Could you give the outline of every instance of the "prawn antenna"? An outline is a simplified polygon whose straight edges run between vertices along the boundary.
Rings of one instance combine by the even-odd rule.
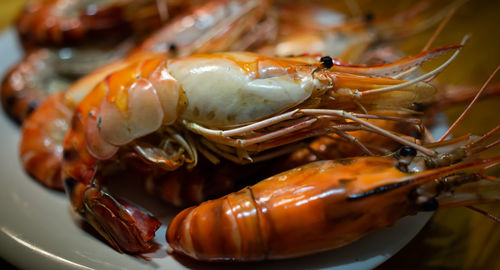
[[[426,44],[423,48],[422,51],[423,52],[428,50],[437,37],[442,31],[448,22],[457,10],[458,6],[454,6],[456,7],[452,7],[446,16],[439,25]]]
[[[458,8],[458,6],[454,7],[452,7],[446,16],[441,22],[434,32],[425,45],[420,52],[424,52],[428,50],[437,37],[442,31],[448,22],[454,14]],[[415,66],[406,71],[399,74],[393,77],[398,79],[406,76],[409,74],[411,74],[419,68],[418,66]]]
[[[160,17],[161,22],[164,23],[169,19],[169,15],[168,4],[166,1],[158,0],[156,0],[156,7],[158,11],[158,13]]]
[[[493,176],[485,175],[484,172],[489,169],[496,166],[500,165],[500,162],[496,162],[494,163],[486,166],[482,168],[477,172],[481,177],[483,179],[491,181],[500,181],[500,178],[495,177]],[[469,206],[464,206],[467,208],[483,215],[493,220],[498,223],[500,223],[500,218],[484,210],[471,205],[467,205]],[[500,125],[495,128],[497,131],[500,126]],[[488,132],[491,133],[493,132]]]
[[[460,46],[447,61],[435,69],[423,75],[411,80],[407,81],[403,83],[382,88],[376,89],[368,90],[361,92],[361,95],[365,95],[377,93],[393,91],[406,87],[413,85],[417,83],[425,80],[434,77],[445,69],[457,56],[470,37],[471,36],[467,35],[462,39]]]
[[[500,218],[495,216],[492,214],[486,211],[481,209],[474,206],[466,206],[466,208],[467,208],[483,215],[493,220],[498,223],[500,223]]]
[[[474,105],[481,95],[485,90],[488,85],[500,69],[500,64],[495,70],[489,77],[478,92],[472,101],[464,111],[443,135],[438,141],[439,142],[443,141],[456,127],[463,119],[465,116],[470,110],[473,105]]]
[[[361,16],[362,12],[361,8],[359,4],[356,0],[344,0],[344,1],[348,8],[352,16],[359,17]]]
[[[499,144],[500,143],[500,139],[497,140],[485,146],[478,149],[476,149],[472,151],[471,150],[471,154],[473,154],[481,152],[493,147]]]

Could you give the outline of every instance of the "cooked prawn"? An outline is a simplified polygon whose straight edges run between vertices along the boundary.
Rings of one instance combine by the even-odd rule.
[[[20,156],[23,166],[27,173],[46,186],[51,188],[62,189],[63,187],[60,170],[62,161],[62,142],[73,115],[73,110],[81,99],[100,81],[104,79],[109,73],[129,65],[127,61],[120,60],[98,70],[82,78],[73,84],[64,92],[57,93],[52,95],[39,106],[24,122],[22,128],[20,144]]]
[[[255,26],[264,16],[269,4],[267,0],[253,0],[249,1],[235,0],[218,0],[214,1],[210,1],[201,5],[193,7],[182,15],[176,16],[167,24],[148,37],[134,52],[150,51],[157,52],[168,52],[176,56],[187,56],[194,52],[201,53],[208,53],[212,52],[234,50],[234,49],[243,50],[262,41],[258,38],[249,42],[243,44],[239,40],[244,39]]]
[[[9,116],[19,123],[22,123],[29,114],[36,109],[36,107],[52,94],[64,90],[73,82],[80,77],[89,73],[96,69],[121,58],[129,51],[132,45],[132,40],[127,40],[117,44],[110,42],[109,44],[98,46],[86,46],[44,49],[33,50],[27,53],[3,78],[1,91],[2,102],[3,108]]]
[[[210,49],[216,50],[231,47],[231,40],[225,40],[225,46],[222,37],[231,36],[241,36],[242,32],[239,25],[248,25],[259,17],[265,2],[259,1],[224,0],[207,3],[192,9],[191,13],[187,13],[174,18],[162,28],[148,39],[125,60],[118,60],[82,78],[68,89],[62,98],[55,98],[46,103],[51,103],[54,109],[65,106],[72,111],[76,106],[98,82],[114,71],[141,59],[147,58],[151,51],[158,50],[162,52],[167,49],[166,44],[175,44],[176,50],[167,52],[171,55],[188,54],[201,50],[206,51]],[[50,137],[55,134],[64,133],[72,118],[63,117],[53,118],[58,112],[51,112],[47,104],[46,109],[34,112],[33,116],[28,119],[25,128],[21,142],[21,158],[27,172],[46,186],[58,188],[62,186],[61,180],[56,172],[60,167],[55,160],[62,160],[62,154],[59,150],[63,141],[58,137]],[[201,20],[208,17],[217,18],[221,22],[210,25],[196,24],[189,26],[180,22]],[[220,39],[217,46],[206,47],[203,42],[210,43],[215,39]],[[56,125],[50,125],[46,119],[50,119],[54,122],[66,124]],[[42,138],[34,137],[30,134],[44,134]],[[205,30],[206,35],[199,35],[199,30]],[[48,145],[42,144],[45,140],[53,142]],[[227,16],[221,16],[220,11]],[[48,153],[52,153],[48,159]]]
[[[405,145],[414,147],[428,154],[433,152],[372,125],[360,118],[385,118],[381,116],[352,113],[341,109],[358,109],[359,104],[369,111],[381,107],[394,109],[404,107],[414,102],[427,100],[434,92],[433,88],[422,81],[435,75],[452,60],[446,62],[434,71],[409,81],[378,77],[382,74],[394,74],[448,51],[459,50],[462,46],[451,46],[427,52],[390,64],[371,67],[357,67],[346,65],[333,65],[332,59],[327,57],[315,62],[313,57],[278,59],[245,52],[198,55],[170,60],[160,57],[139,62],[111,75],[97,86],[77,107],[69,130],[64,140],[63,176],[65,188],[74,208],[116,249],[130,253],[139,253],[149,249],[156,226],[145,226],[141,223],[157,224],[150,215],[131,216],[129,209],[102,190],[103,178],[100,168],[127,152],[133,152],[164,170],[175,170],[184,165],[191,167],[196,166],[198,150],[209,160],[217,162],[219,157],[240,163],[257,162],[289,152],[295,148],[285,146],[302,139],[332,131],[342,133],[344,128],[351,130],[361,126],[389,137]],[[362,74],[376,75],[367,78]],[[113,213],[114,219],[106,213]]]
[[[419,155],[415,149],[404,147],[392,156],[378,157],[363,157],[315,162],[274,176],[255,185],[216,200],[206,202],[197,207],[191,207],[181,212],[171,223],[167,232],[167,241],[175,251],[199,260],[210,261],[230,260],[235,261],[248,261],[291,258],[332,249],[346,245],[375,230],[389,226],[402,217],[422,211],[433,211],[440,208],[454,207],[500,200],[499,193],[499,178],[483,175],[487,169],[500,164],[500,157],[470,160],[480,152],[500,144],[500,139],[486,145],[487,140],[500,130],[498,126],[481,137],[467,135],[446,141],[426,144],[426,147],[434,149],[435,153],[431,156]],[[471,105],[483,91],[500,66],[479,92]],[[461,119],[460,117],[445,134],[449,133]]]
[[[442,207],[457,206],[463,203],[459,201],[446,201],[454,192],[457,197],[462,193],[458,186],[483,179],[480,169],[473,173],[464,173],[468,169],[485,167],[499,162],[500,158],[482,159],[449,166],[450,162],[441,159],[416,158],[412,166],[419,162],[429,162],[440,163],[441,168],[405,171],[400,169],[401,162],[392,157],[360,157],[335,161],[319,161],[276,175],[257,184],[221,198],[203,203],[199,206],[186,209],[177,215],[170,224],[167,233],[167,241],[175,251],[198,260],[209,261],[248,261],[291,258],[341,247],[358,239],[372,231],[393,225],[399,219],[407,215],[412,215],[420,211],[432,211]],[[464,196],[470,196],[475,203],[499,201],[498,194],[467,194],[468,185],[464,185]],[[492,183],[480,182],[484,189],[491,188],[498,190],[498,182]]]
[[[345,62],[367,63],[359,60],[369,58],[368,52],[371,56],[381,50],[382,45],[387,45],[392,48],[391,44],[396,40],[418,33],[434,25],[450,11],[460,6],[464,1],[455,1],[442,9],[433,11],[433,15],[423,18],[422,13],[430,7],[429,1],[417,3],[409,8],[390,17],[385,18],[369,13],[365,15],[357,14],[351,17],[333,9],[327,4],[322,5],[309,3],[303,4],[285,2],[277,5],[279,21],[277,40],[258,49],[259,53],[271,56],[282,56],[312,54],[328,55]]]
[[[37,0],[28,2],[19,16],[17,23],[17,29],[25,47],[28,48],[35,46],[65,46],[79,44],[83,42],[113,35],[127,36],[133,33],[134,25],[137,20],[140,25],[149,25],[143,21],[151,21],[151,26],[158,25],[160,20],[158,12],[151,12],[156,10],[157,0],[151,0],[135,2],[130,0],[83,1],[73,0],[49,0],[45,1]]]

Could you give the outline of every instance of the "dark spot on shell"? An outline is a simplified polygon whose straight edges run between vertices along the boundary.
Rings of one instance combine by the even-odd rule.
[[[229,114],[231,115],[227,115],[227,121],[231,122],[234,121],[236,116],[233,114]]]
[[[399,155],[403,157],[414,156],[416,156],[417,152],[414,148],[406,146],[403,146],[399,151]]]
[[[171,43],[170,45],[169,43],[168,49],[169,51],[173,51],[173,52],[177,51],[178,48],[176,44],[175,43]]]
[[[15,96],[9,96],[6,100],[5,102],[7,107],[13,107],[17,101],[17,97]]]
[[[39,105],[39,102],[35,100],[33,100],[29,102],[28,107],[26,113],[26,115],[30,115]]]
[[[67,177],[69,178],[65,178],[63,182],[65,187],[66,192],[70,193],[68,195],[71,197],[75,188],[78,184],[79,182],[75,179],[71,177]]]
[[[341,178],[343,179],[339,179],[338,182],[343,185],[345,185],[355,180],[355,178]]]
[[[78,153],[75,149],[71,149],[69,150],[64,150],[63,155],[63,159],[66,161],[72,161],[78,158]]]
[[[422,112],[423,111],[427,108],[423,103],[418,103],[414,102],[416,103],[412,103],[412,109],[416,111]]]
[[[320,60],[325,68],[331,68],[333,65],[333,59],[329,56],[324,56],[323,58],[322,56]]]
[[[97,123],[97,127],[99,131],[101,130],[102,122],[102,117],[98,117]]]
[[[215,115],[215,112],[214,111],[210,111],[207,115],[207,119],[210,120],[214,119]]]
[[[421,204],[420,207],[422,211],[434,211],[438,209],[439,207],[439,202],[434,198],[433,198]]]
[[[78,121],[79,123],[79,121],[78,117],[73,117],[71,121],[71,129],[73,130],[77,130],[77,129],[79,125]]]
[[[370,12],[366,12],[368,13],[365,13],[364,18],[365,23],[367,24],[371,24],[374,20],[375,16],[374,13]]]

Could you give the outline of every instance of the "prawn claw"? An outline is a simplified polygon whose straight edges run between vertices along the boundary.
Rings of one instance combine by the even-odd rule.
[[[113,197],[95,185],[87,186],[72,179],[72,178],[65,179],[65,187],[68,193],[72,195],[72,200],[79,200],[74,205],[77,211],[83,217],[118,251],[133,254],[137,254],[146,253],[155,250],[158,246],[153,240],[156,231],[162,225],[159,221],[143,209],[133,205],[123,200]]]

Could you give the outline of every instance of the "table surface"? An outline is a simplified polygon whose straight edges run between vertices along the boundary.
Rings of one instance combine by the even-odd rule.
[[[458,208],[438,211],[424,228],[409,244],[393,257],[376,269],[390,269],[500,269],[500,258],[497,253],[500,248],[500,225],[477,213],[465,208]],[[471,33],[472,37],[466,47],[456,60],[438,77],[439,81],[458,85],[463,84],[479,87],[500,63],[500,22],[498,13],[500,9],[500,1],[476,0],[471,0],[458,9],[436,40],[433,46],[457,43],[466,34]],[[454,132],[455,136],[467,133],[482,134],[500,123],[500,98],[487,98],[477,104],[463,122]],[[25,1],[26,0],[0,0],[0,31],[10,25]],[[418,34],[400,43],[400,48],[408,54],[413,54],[420,51],[433,32],[434,28]],[[363,11],[378,14],[390,14],[391,9],[398,8],[384,3],[390,3],[390,1],[377,1],[366,0],[358,1]],[[450,108],[445,112],[449,119],[456,119],[466,106],[461,105]],[[500,203],[479,206],[495,215],[500,217]],[[500,153],[499,147],[484,154],[490,156]],[[490,175],[500,176],[500,169],[491,170]],[[491,84],[500,83],[500,74]],[[400,6],[409,1],[401,1]]]

